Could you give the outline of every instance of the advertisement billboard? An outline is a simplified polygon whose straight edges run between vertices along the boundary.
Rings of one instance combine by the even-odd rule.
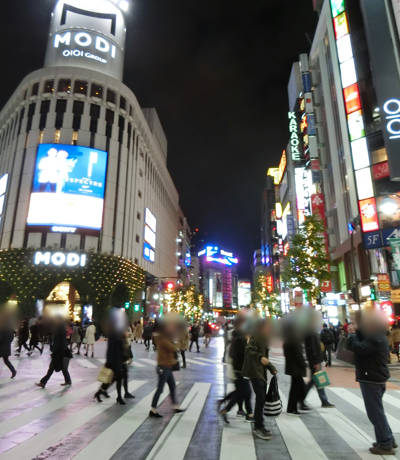
[[[51,144],[41,144],[38,148],[33,180],[27,224],[31,226],[59,226],[98,230],[102,228],[105,187],[107,168],[107,152],[82,146]]]

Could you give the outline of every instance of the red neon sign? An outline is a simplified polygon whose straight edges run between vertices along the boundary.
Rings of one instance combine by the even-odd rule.
[[[367,232],[379,230],[379,225],[377,211],[376,202],[375,198],[371,198],[363,200],[359,202],[361,221],[362,228],[363,232]]]
[[[346,112],[348,115],[361,109],[361,101],[359,91],[359,87],[357,83],[354,83],[354,84],[344,89],[344,97],[346,109]]]

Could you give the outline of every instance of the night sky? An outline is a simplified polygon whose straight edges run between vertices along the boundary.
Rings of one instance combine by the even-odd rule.
[[[308,51],[317,20],[310,0],[133,0],[133,7],[129,13],[127,51],[124,82],[134,91],[142,107],[156,106],[169,142],[168,166],[181,197],[181,205],[192,228],[200,227],[200,237],[237,253],[241,261],[241,275],[249,277],[252,253],[259,245],[260,203],[266,168],[276,164],[287,141],[287,84],[292,63],[300,53]],[[3,2],[0,20],[0,51],[2,63],[0,106],[4,104],[25,75],[43,65],[50,13],[55,0],[18,0]]]

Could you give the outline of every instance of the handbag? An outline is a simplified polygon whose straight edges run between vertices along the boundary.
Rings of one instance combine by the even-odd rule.
[[[282,412],[282,403],[279,392],[277,377],[273,376],[270,383],[268,390],[264,407],[264,416],[275,417],[279,416]]]
[[[330,385],[330,380],[328,375],[326,371],[321,371],[314,373],[312,379],[318,389],[321,389],[326,387]]]
[[[114,378],[114,374],[113,370],[104,366],[101,369],[97,378],[98,381],[104,384],[110,384],[112,383]]]

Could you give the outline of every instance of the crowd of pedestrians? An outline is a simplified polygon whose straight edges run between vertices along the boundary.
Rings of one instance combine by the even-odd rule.
[[[312,309],[304,308],[291,313],[277,323],[273,323],[271,319],[260,319],[248,311],[238,314],[233,322],[226,322],[224,326],[224,360],[228,362],[228,372],[234,384],[234,390],[217,402],[218,412],[225,424],[230,425],[228,415],[236,405],[238,416],[254,425],[254,436],[264,440],[271,440],[272,434],[265,421],[266,406],[272,402],[267,401],[269,374],[274,377],[279,373],[270,358],[271,342],[278,340],[282,344],[285,361],[285,374],[290,377],[290,388],[288,394],[286,414],[298,417],[313,410],[307,405],[307,396],[315,386],[323,408],[334,408],[324,388],[315,377],[332,365],[332,354],[344,347],[351,354],[368,417],[375,430],[376,441],[370,450],[373,455],[394,455],[397,445],[387,419],[382,401],[390,374],[388,367],[390,351],[399,353],[400,329],[396,324],[390,331],[382,317],[376,314],[359,313],[352,322],[336,325],[324,324],[319,313]],[[177,399],[174,372],[187,367],[186,352],[200,351],[202,336],[205,349],[209,347],[213,329],[209,322],[189,324],[178,315],[168,315],[161,320],[137,321],[130,324],[124,310],[116,308],[110,311],[108,321],[102,324],[101,331],[107,343],[105,363],[98,377],[100,384],[94,398],[99,403],[110,397],[109,390],[115,382],[118,404],[125,405],[127,400],[136,398],[129,390],[129,366],[133,361],[132,343],[143,344],[144,350],[157,350],[157,388],[149,409],[149,418],[159,418],[163,416],[158,409],[160,397],[167,384],[174,413],[184,412]],[[94,323],[68,322],[61,318],[23,319],[16,327],[11,316],[2,313],[0,317],[0,356],[14,379],[17,372],[10,359],[12,352],[12,343],[16,338],[16,357],[25,351],[28,357],[36,351],[42,356],[45,345],[49,345],[51,357],[47,373],[35,384],[44,389],[54,372],[62,372],[64,379],[63,386],[73,385],[68,365],[74,354],[80,355],[82,347],[84,356],[93,358],[95,354],[95,344],[101,334]]]

